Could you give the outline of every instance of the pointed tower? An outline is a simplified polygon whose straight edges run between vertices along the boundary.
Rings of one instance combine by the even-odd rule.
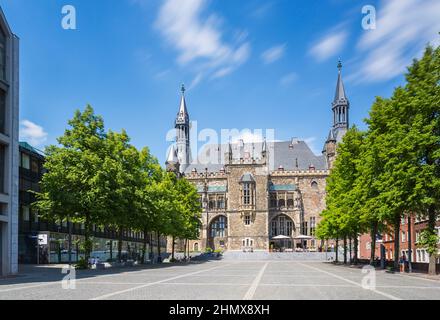
[[[263,142],[261,154],[263,159],[265,159],[267,156],[267,146],[266,139],[265,137]]]
[[[224,155],[225,163],[228,164],[232,164],[233,158],[233,153],[231,141],[229,141],[227,149],[227,152],[225,152],[225,157]]]
[[[190,128],[189,117],[186,104],[185,97],[185,88],[182,84],[181,91],[181,99],[180,104],[179,111],[177,115],[175,123],[176,135],[176,148],[177,158],[180,165],[180,172],[183,173],[190,163]]]
[[[339,144],[349,127],[349,102],[346,95],[341,73],[342,65],[341,61],[339,59],[338,68],[338,77],[335,95],[334,100],[332,103],[333,119],[333,133],[336,140]]]
[[[333,119],[333,125],[329,132],[328,136],[323,149],[323,154],[325,157],[327,162],[327,166],[330,170],[333,166],[333,164],[336,157],[336,147],[339,142],[341,142],[343,137],[347,131],[349,127],[349,102],[346,95],[341,73],[342,65],[341,61],[339,59],[338,68],[338,77],[335,95],[334,99],[332,103]]]
[[[174,145],[173,144],[169,150],[169,151],[166,162],[165,161],[166,166],[166,170],[169,172],[172,172],[176,174],[177,175],[180,173],[179,170],[180,165],[179,162],[177,155],[177,151]]]

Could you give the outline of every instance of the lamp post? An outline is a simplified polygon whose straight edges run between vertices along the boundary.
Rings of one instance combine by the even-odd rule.
[[[206,242],[205,251],[209,246],[209,225],[208,206],[208,168],[205,168],[204,190],[204,202],[206,218]]]

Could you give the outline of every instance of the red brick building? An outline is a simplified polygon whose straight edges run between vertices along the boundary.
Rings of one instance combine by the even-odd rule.
[[[429,263],[429,255],[425,248],[421,247],[418,242],[422,231],[427,227],[427,219],[420,219],[412,215],[411,218],[411,238],[412,258],[412,262],[425,263]],[[383,233],[380,240],[376,241],[375,256],[380,258],[380,245],[383,244],[385,248],[385,257],[388,262],[394,260],[394,231],[392,229],[387,233]],[[399,231],[400,249],[399,257],[403,252],[408,259],[409,245],[409,238],[408,217],[407,217],[401,219],[400,232]],[[371,245],[372,243],[370,234],[362,234],[359,239],[359,259],[370,259],[371,253]],[[440,237],[440,219],[437,218],[436,229]],[[438,246],[440,255],[440,240]],[[440,257],[437,259],[437,263],[440,263]]]

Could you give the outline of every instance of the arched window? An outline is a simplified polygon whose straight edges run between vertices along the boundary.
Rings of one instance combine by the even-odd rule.
[[[272,220],[270,225],[271,229],[270,231],[271,237],[274,237],[279,235],[290,236],[292,235],[294,228],[294,224],[293,222],[288,216],[284,215],[279,215]]]
[[[193,250],[196,252],[200,251],[199,250],[199,246],[197,242],[195,243],[194,244]]]
[[[312,189],[317,190],[318,190],[318,183],[316,181],[312,181],[311,185]]]
[[[212,238],[217,237],[225,237],[226,235],[227,222],[225,216],[220,216],[214,220],[211,225],[211,232],[210,234]]]

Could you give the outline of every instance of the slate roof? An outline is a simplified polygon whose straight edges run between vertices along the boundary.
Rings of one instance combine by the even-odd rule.
[[[311,164],[318,170],[323,170],[327,169],[325,158],[322,154],[318,156],[314,154],[305,141],[296,140],[286,141],[267,142],[267,157],[269,160],[269,168],[274,171],[281,166],[286,170],[308,170]],[[234,160],[253,158],[257,160],[262,158],[261,153],[263,146],[263,142],[257,143],[239,143],[215,145],[206,145],[199,154],[199,161],[202,163],[194,163],[189,165],[184,171],[187,175],[195,169],[200,173],[204,172],[206,167],[211,172],[218,172],[225,166],[225,153],[228,152],[230,145],[232,150]]]

